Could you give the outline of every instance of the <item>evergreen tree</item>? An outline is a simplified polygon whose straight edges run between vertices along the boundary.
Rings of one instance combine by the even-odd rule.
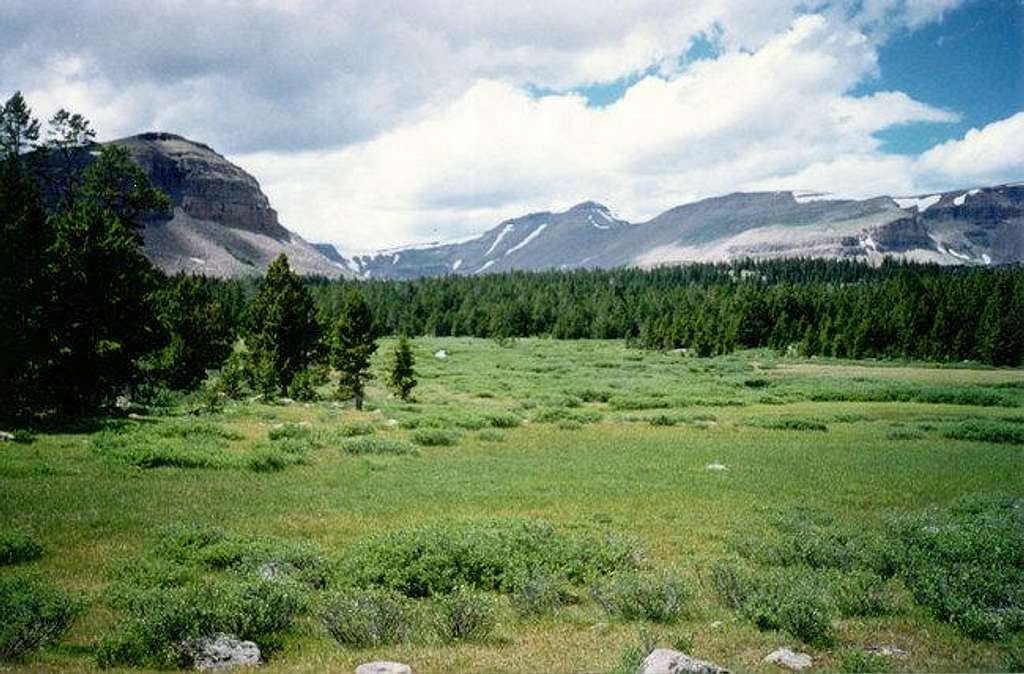
[[[322,331],[313,298],[299,277],[291,270],[285,255],[281,254],[273,262],[259,285],[256,295],[248,308],[245,339],[252,355],[258,386],[267,394],[274,395],[289,386],[294,376],[315,361],[319,357]]]
[[[49,120],[46,140],[43,146],[44,150],[53,156],[57,164],[57,174],[54,180],[53,190],[58,195],[56,200],[61,207],[69,208],[80,191],[81,173],[77,168],[83,149],[89,146],[95,137],[95,133],[88,120],[78,113],[73,114],[62,108]]]
[[[232,344],[231,330],[220,302],[215,299],[206,279],[182,274],[165,281],[155,293],[153,299],[161,325],[167,336],[167,343],[154,360],[152,368],[162,384],[178,390],[191,390],[203,379],[207,370],[218,368],[230,353]]]
[[[403,336],[399,340],[395,348],[391,367],[388,379],[389,388],[403,401],[408,401],[412,390],[417,384],[415,369],[415,360],[408,340]]]
[[[160,342],[160,331],[149,295],[156,282],[155,270],[141,252],[135,234],[112,212],[93,203],[82,202],[53,219],[54,242],[50,252],[47,275],[51,280],[51,297],[47,307],[47,333],[50,339],[51,362],[46,367],[45,381],[49,387],[49,398],[58,409],[78,414],[92,412],[111,401],[124,387],[139,382],[139,359]]]
[[[6,157],[13,157],[17,162],[22,153],[32,148],[39,137],[40,125],[38,119],[32,117],[30,109],[20,91],[16,91],[5,103],[0,110],[0,154]]]
[[[365,383],[372,378],[370,371],[370,358],[377,348],[373,332],[372,317],[369,306],[361,293],[351,290],[347,295],[335,327],[331,356],[331,365],[340,373],[339,386],[339,394],[343,397],[354,397],[356,409],[361,411],[365,392]]]
[[[141,217],[147,213],[165,211],[170,207],[171,202],[168,196],[152,185],[145,171],[132,161],[128,149],[115,145],[104,145],[99,156],[84,172],[82,189],[83,197],[112,212],[129,228],[137,231],[142,226]]]

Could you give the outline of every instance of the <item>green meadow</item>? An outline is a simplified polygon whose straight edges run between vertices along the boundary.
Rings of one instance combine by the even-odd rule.
[[[783,645],[813,655],[813,671],[1020,671],[1024,660],[1024,370],[882,362],[784,358],[766,349],[713,358],[630,349],[620,341],[414,339],[418,383],[411,402],[399,402],[382,387],[392,341],[381,341],[365,409],[358,413],[323,387],[321,402],[229,402],[211,412],[198,395],[108,421],[24,434],[0,445],[0,598],[56,585],[68,595],[67,613],[54,598],[53,621],[73,621],[60,640],[0,664],[0,670],[70,671],[173,668],[181,664],[177,643],[202,632],[229,631],[260,644],[267,672],[352,671],[358,663],[384,658],[409,663],[416,672],[632,672],[651,646],[673,647],[736,671],[780,671],[761,658]],[[906,651],[904,657],[878,656],[871,648],[886,645]]]

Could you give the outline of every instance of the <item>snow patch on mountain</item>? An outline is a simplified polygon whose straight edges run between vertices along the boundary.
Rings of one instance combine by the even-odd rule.
[[[455,260],[452,265],[452,271],[457,271],[461,266],[463,261],[460,257],[460,259]]]
[[[514,231],[515,225],[510,223],[505,226],[498,234],[492,244],[484,254],[484,257],[488,256],[494,251],[506,235]]]
[[[488,260],[479,268],[473,273],[478,274],[483,272],[492,266],[496,262],[493,260]]]
[[[902,209],[914,208],[919,212],[923,212],[940,201],[943,196],[940,194],[917,197],[893,197],[893,201]]]
[[[519,243],[505,252],[505,257],[516,251],[521,249],[534,240],[537,236],[541,234],[548,225],[548,223],[542,223]]]

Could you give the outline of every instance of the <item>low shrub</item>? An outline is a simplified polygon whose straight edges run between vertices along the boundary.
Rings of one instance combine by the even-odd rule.
[[[276,441],[288,439],[310,441],[314,440],[316,435],[314,428],[307,424],[285,423],[286,424],[277,425],[268,430],[267,436],[269,440]]]
[[[421,428],[414,431],[412,435],[413,442],[421,446],[435,447],[438,446],[453,446],[459,442],[461,435],[458,431],[438,428]]]
[[[100,454],[126,464],[143,468],[153,468],[165,466],[184,468],[224,468],[235,464],[234,458],[226,451],[226,442],[241,438],[238,433],[211,422],[199,421],[173,421],[168,423],[151,423],[113,425],[96,434],[91,441],[92,448]]]
[[[287,453],[272,445],[259,445],[250,451],[246,458],[246,465],[249,470],[256,472],[274,472],[281,471],[294,461],[295,455]]]
[[[445,643],[484,641],[491,636],[497,625],[497,607],[494,598],[485,593],[460,587],[451,592],[436,599],[437,614],[435,619],[438,637]]]
[[[967,420],[947,430],[942,434],[949,439],[966,440],[1001,444],[1024,445],[1024,425],[1016,424],[1007,421],[987,420]]]
[[[406,455],[415,454],[419,451],[411,444],[405,441],[397,439],[372,436],[363,436],[347,440],[340,445],[341,450],[351,455],[384,454]]]
[[[371,435],[375,432],[376,428],[373,423],[356,421],[345,424],[338,428],[336,432],[342,437],[355,437]]]
[[[305,608],[308,597],[299,585],[276,579],[247,578],[238,580],[212,581],[183,588],[157,589],[138,595],[129,605],[125,619],[101,639],[96,652],[97,662],[101,667],[134,666],[161,668],[189,666],[187,655],[182,646],[185,641],[224,632],[265,647],[276,643],[279,634],[290,626],[295,616]]]
[[[0,566],[17,564],[38,559],[43,555],[43,547],[32,536],[25,532],[16,530],[7,530],[0,533]]]
[[[1024,631],[1024,499],[986,496],[963,499],[949,508],[897,520],[892,525],[890,534],[901,551],[897,570],[917,602],[937,618],[954,624],[970,637],[980,639],[1002,639]]]
[[[58,640],[67,630],[79,612],[81,607],[60,588],[52,584],[18,575],[0,576],[0,660],[17,660],[47,644]]]
[[[601,420],[602,416],[599,411],[586,409],[570,409],[561,407],[543,409],[537,412],[534,416],[533,420],[538,423],[557,423],[569,421],[581,424],[595,423]]]
[[[335,640],[343,646],[366,647],[404,643],[411,639],[416,627],[416,617],[412,601],[392,590],[382,589],[347,590],[336,593],[325,601],[318,613],[319,620]]]
[[[762,572],[755,572],[727,564],[721,564],[712,568],[712,582],[720,599],[763,630],[783,630],[815,647],[830,646],[835,641],[834,623],[836,610],[826,581],[812,573],[786,569],[778,569]]]
[[[522,422],[522,418],[510,413],[488,413],[485,417],[489,425],[494,428],[508,429],[518,427]]]
[[[839,663],[838,671],[845,673],[856,674],[862,673],[866,674],[890,671],[890,662],[885,656],[875,653],[869,653],[859,648],[851,648],[842,652]]]
[[[671,407],[669,400],[651,396],[614,396],[608,400],[608,404],[611,409],[619,411],[624,411],[665,408]]]
[[[682,579],[672,574],[650,574],[628,573],[617,575],[594,587],[592,594],[609,615],[626,620],[644,620],[661,623],[672,623],[681,618],[694,594]]]
[[[827,425],[816,420],[799,417],[779,417],[775,418],[753,418],[745,421],[744,425],[771,430],[780,430],[813,431],[824,432],[828,430]]]
[[[585,583],[608,573],[636,568],[640,559],[637,545],[631,540],[587,530],[562,531],[541,520],[509,519],[479,521],[468,523],[446,522],[397,531],[376,537],[350,547],[341,560],[339,578],[351,586],[391,588],[409,597],[428,597],[449,593],[460,587],[488,591],[512,592],[528,580],[540,574],[554,575],[576,584]]]
[[[890,615],[897,610],[897,595],[892,582],[870,571],[832,571],[827,574],[830,587],[830,593],[840,614],[845,617],[861,616],[866,617]]]
[[[478,439],[485,442],[501,442],[505,440],[505,436],[501,431],[494,429],[482,429],[477,435]]]
[[[568,582],[563,579],[548,573],[539,573],[516,586],[510,595],[511,603],[521,616],[539,616],[551,614],[564,605],[573,601],[575,597]]]

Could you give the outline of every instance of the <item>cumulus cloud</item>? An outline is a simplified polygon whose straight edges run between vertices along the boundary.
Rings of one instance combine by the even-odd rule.
[[[933,22],[964,0],[704,0],[693,4],[670,0],[546,0],[542,3],[460,2],[453,0],[269,0],[138,3],[133,0],[83,0],[74,4],[8,0],[0,5],[0,90],[22,89],[42,117],[63,106],[86,114],[106,139],[159,128],[209,143],[258,176],[286,224],[311,239],[337,242],[351,250],[467,235],[523,211],[564,207],[584,198],[602,199],[635,219],[695,197],[736,189],[802,182],[809,188],[855,183],[865,190],[893,186],[910,189],[926,178],[937,183],[957,176],[967,145],[945,150],[919,162],[880,154],[875,132],[909,122],[949,122],[957,117],[895,91],[853,97],[851,88],[878,75],[877,48],[889,32]],[[620,100],[597,108],[577,92],[582,86],[632,81]],[[697,39],[713,42],[715,57],[694,61],[684,57]],[[1014,168],[999,164],[977,175],[1000,175]]]
[[[956,121],[957,116],[891,91],[856,98],[846,92],[877,69],[875,46],[858,31],[817,14],[800,17],[755,52],[736,50],[699,62],[673,76],[650,75],[633,84],[615,104],[592,108],[583,97],[571,93],[534,98],[521,88],[492,80],[480,81],[448,106],[423,119],[343,150],[289,157],[267,152],[239,158],[264,178],[282,213],[310,212],[305,204],[318,203],[316,214],[304,218],[303,231],[310,236],[368,248],[462,236],[491,226],[503,218],[534,210],[566,207],[585,198],[602,200],[632,219],[646,218],[686,200],[739,189],[794,187],[840,189],[860,195],[913,189],[908,159],[881,155],[875,132],[899,123]],[[308,192],[311,184],[331,185],[313,197]]]

